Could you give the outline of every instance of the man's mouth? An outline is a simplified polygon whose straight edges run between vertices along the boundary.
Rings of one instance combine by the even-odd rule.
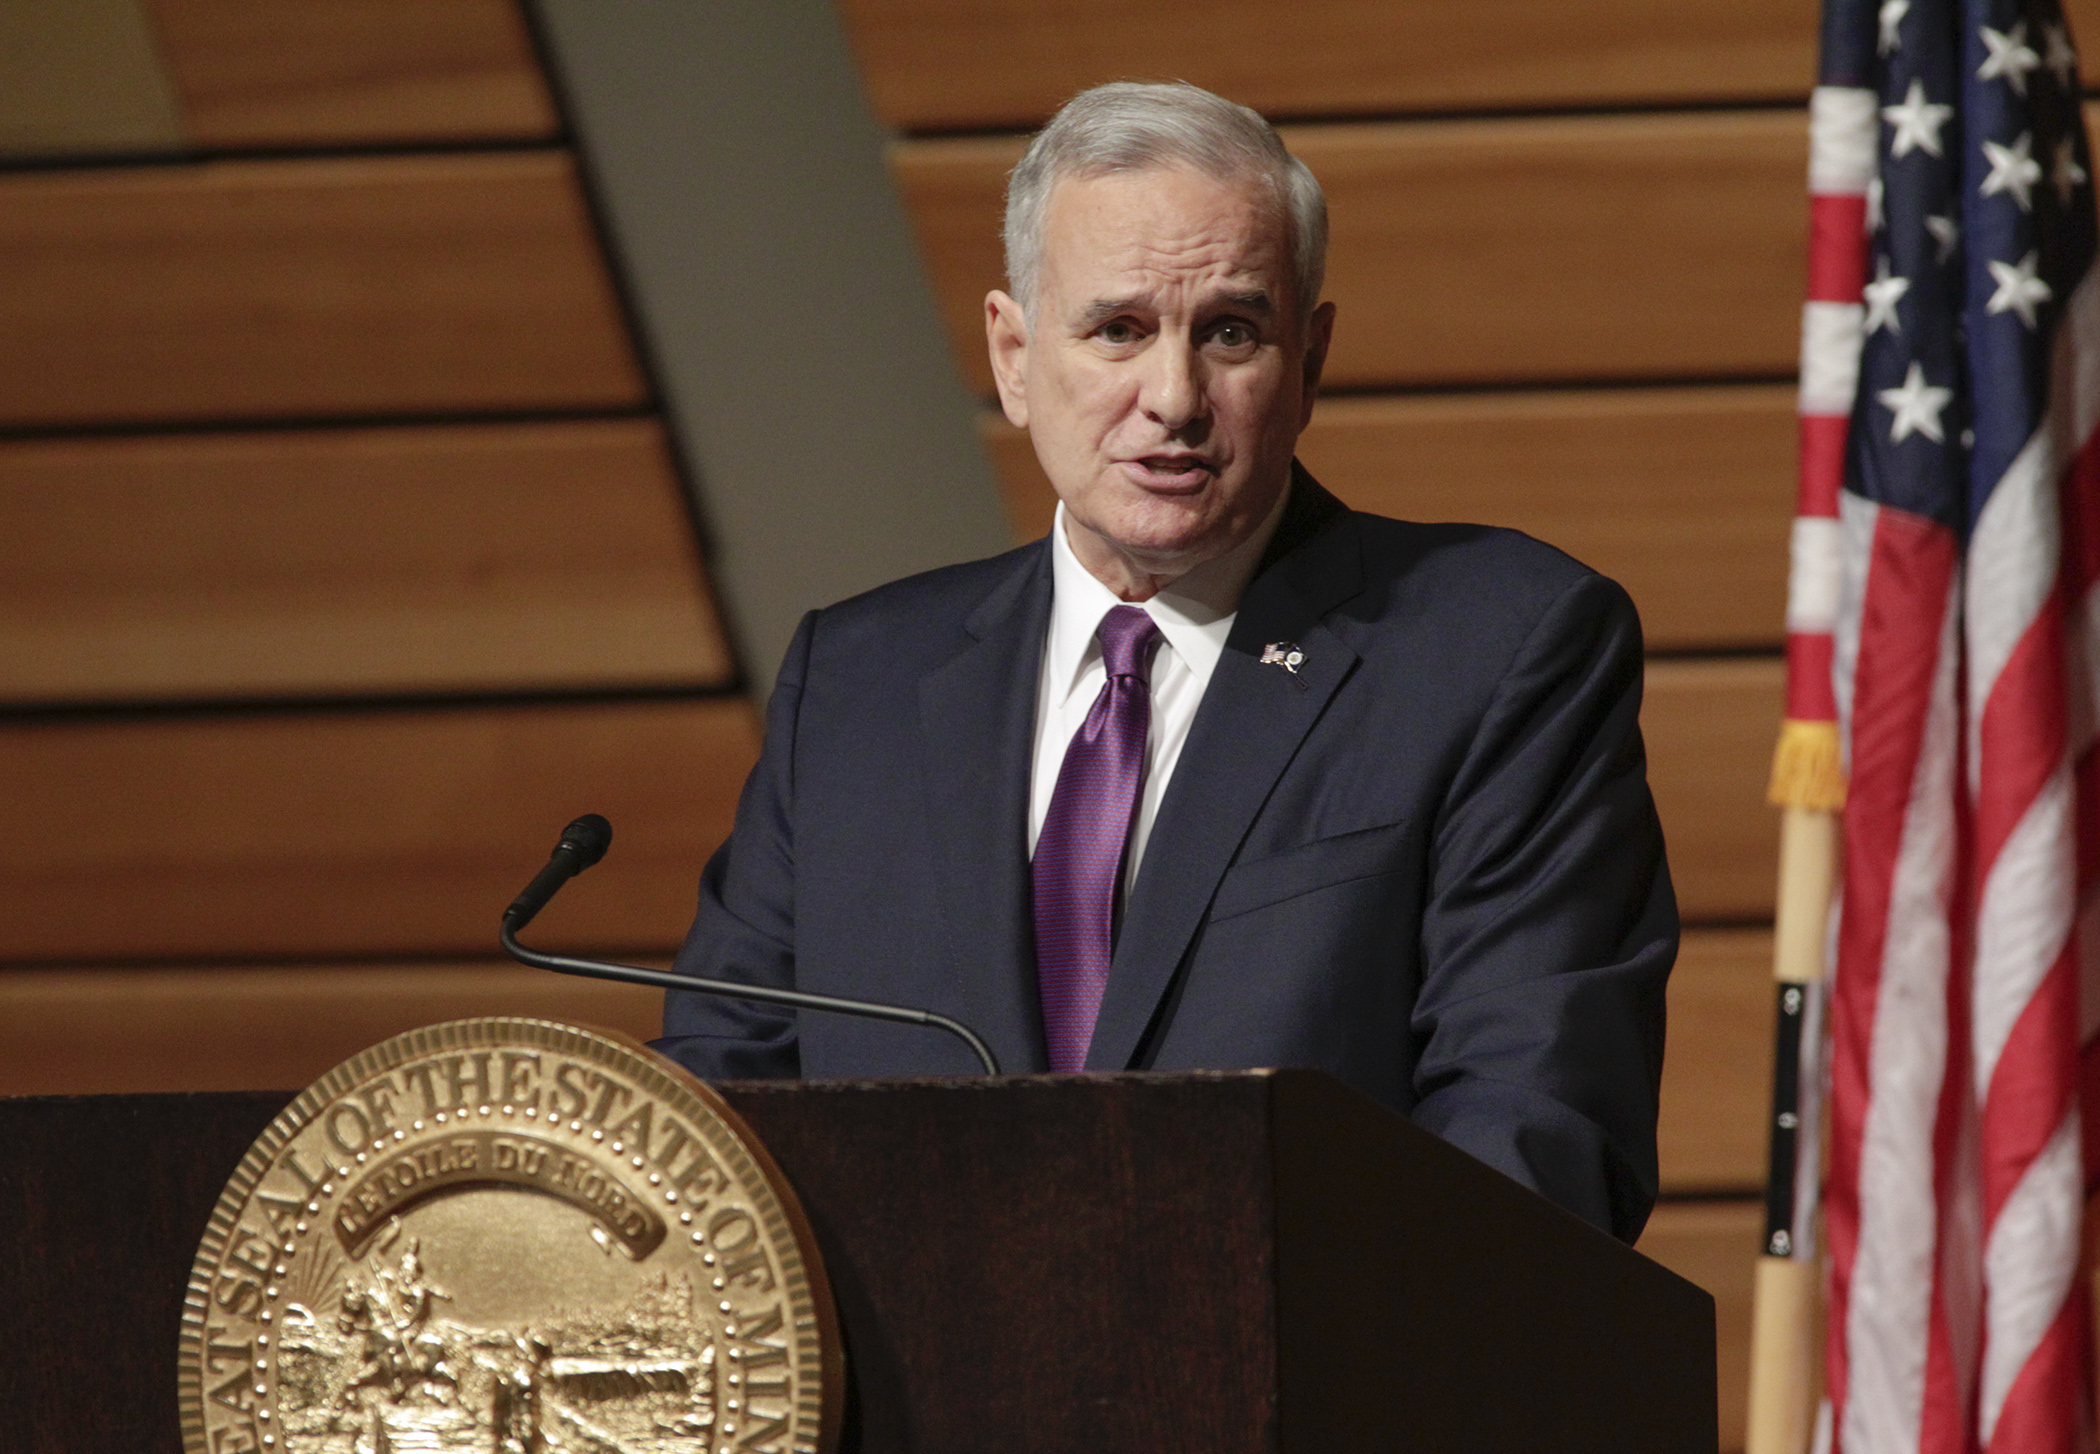
[[[1193,490],[1201,487],[1216,475],[1216,462],[1204,455],[1175,453],[1147,455],[1122,462],[1126,472],[1140,487],[1162,491]]]

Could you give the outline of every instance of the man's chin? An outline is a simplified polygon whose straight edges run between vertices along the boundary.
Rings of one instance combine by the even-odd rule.
[[[1231,542],[1218,543],[1219,522],[1207,517],[1191,518],[1192,512],[1148,510],[1123,513],[1085,526],[1110,551],[1156,575],[1177,575],[1230,548]]]

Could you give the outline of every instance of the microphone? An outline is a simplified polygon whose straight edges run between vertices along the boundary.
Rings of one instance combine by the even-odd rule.
[[[506,928],[516,930],[524,928],[569,879],[599,862],[610,846],[612,830],[608,820],[600,814],[590,813],[576,818],[565,829],[548,862],[513,901],[503,915]]]
[[[526,965],[565,974],[855,1016],[940,1029],[964,1040],[989,1076],[1002,1074],[996,1058],[983,1039],[963,1023],[933,1011],[767,986],[704,978],[614,963],[544,953],[522,945],[515,937],[569,879],[600,861],[609,846],[613,830],[604,816],[586,813],[566,827],[550,859],[504,913],[498,938],[507,953]]]

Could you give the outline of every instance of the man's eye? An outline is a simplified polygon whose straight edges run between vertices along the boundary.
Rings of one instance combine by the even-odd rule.
[[[1211,331],[1212,342],[1228,350],[1241,350],[1255,345],[1258,341],[1256,333],[1249,325],[1239,322],[1222,322]]]
[[[1106,342],[1119,345],[1137,341],[1140,335],[1136,327],[1127,321],[1115,320],[1102,325],[1097,336]]]

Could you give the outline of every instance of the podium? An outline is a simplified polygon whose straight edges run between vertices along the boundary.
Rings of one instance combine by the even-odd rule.
[[[849,1392],[842,1450],[868,1454],[1264,1454],[1268,1451],[1527,1451],[1710,1454],[1717,1448],[1713,1304],[1706,1293],[1325,1076],[1289,1071],[914,1081],[726,1084],[718,1087],[776,1158],[804,1204],[832,1283],[847,1347]],[[182,1289],[207,1217],[232,1169],[288,1093],[0,1099],[0,1301],[11,1346],[0,1359],[8,1447],[53,1454],[145,1454],[178,1450],[174,1363]]]

